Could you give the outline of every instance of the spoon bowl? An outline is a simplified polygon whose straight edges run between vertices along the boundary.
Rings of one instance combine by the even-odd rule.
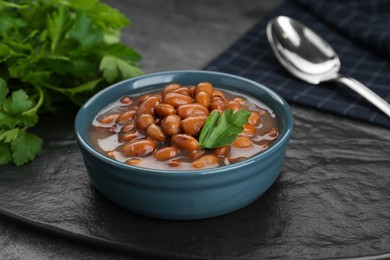
[[[291,18],[284,16],[278,16],[270,21],[267,26],[267,34],[268,40],[275,55],[281,64],[293,75],[302,80],[312,84],[318,84],[325,81],[334,81],[342,83],[358,93],[365,98],[383,112],[390,117],[390,105],[383,99],[361,83],[352,78],[339,74],[341,64],[340,60],[333,48],[321,37],[303,24]]]

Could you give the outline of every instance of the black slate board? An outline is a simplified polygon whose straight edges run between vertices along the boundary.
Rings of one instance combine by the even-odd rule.
[[[390,133],[388,129],[373,126],[301,107],[293,106],[296,127],[287,152],[284,168],[280,177],[265,195],[245,208],[224,216],[199,221],[169,221],[150,218],[131,213],[113,204],[104,197],[90,184],[74,137],[73,122],[76,111],[68,109],[55,115],[44,115],[37,132],[45,138],[45,147],[41,156],[32,163],[20,168],[9,166],[0,166],[0,213],[47,231],[97,245],[147,256],[190,258],[227,258],[234,259],[275,258],[280,259],[303,258],[317,259],[324,258],[339,258],[390,254]]]

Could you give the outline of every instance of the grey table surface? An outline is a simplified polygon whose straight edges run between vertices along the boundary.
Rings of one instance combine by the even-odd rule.
[[[283,1],[251,0],[242,1],[228,0],[217,0],[213,1],[201,0],[192,1],[178,0],[146,0],[142,1],[132,0],[123,1],[117,0],[107,0],[105,2],[121,10],[126,16],[132,20],[132,24],[123,31],[123,41],[137,50],[143,57],[143,72],[148,73],[167,70],[186,69],[200,69],[225,49],[265,15]],[[145,259],[136,256],[104,249],[48,234],[19,222],[0,215],[0,259],[136,259]]]

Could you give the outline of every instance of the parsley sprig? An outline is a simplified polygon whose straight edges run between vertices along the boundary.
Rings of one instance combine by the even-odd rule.
[[[22,90],[15,91],[7,99],[7,95],[9,91],[4,80],[0,79],[0,159],[0,164],[6,164],[13,161],[16,165],[21,165],[30,160],[34,159],[37,154],[41,151],[43,140],[39,137],[27,132],[27,129],[34,126],[39,121],[36,112],[37,107],[34,107],[34,103],[29,99],[26,93]]]
[[[199,143],[200,147],[205,148],[209,148],[211,149],[232,144],[240,133],[243,131],[243,127],[248,121],[251,112],[246,110],[239,110],[233,114],[233,109],[228,109],[223,112],[222,116],[218,111],[213,111],[208,117],[199,137]]]
[[[120,31],[131,22],[118,10],[96,0],[0,0],[0,80],[0,137],[0,164],[6,164],[12,162],[20,166],[35,158],[42,148],[43,140],[27,131],[39,122],[39,113],[45,111],[55,111],[58,105],[69,100],[76,105],[80,105],[95,92],[111,83],[142,74],[139,64],[141,56],[133,49],[120,43]]]

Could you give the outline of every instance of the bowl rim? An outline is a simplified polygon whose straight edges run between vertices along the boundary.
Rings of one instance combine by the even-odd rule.
[[[122,170],[126,170],[126,174],[144,174],[162,176],[175,176],[186,177],[204,175],[216,175],[251,165],[259,161],[264,160],[288,142],[293,130],[294,122],[292,112],[288,103],[277,93],[265,86],[255,81],[243,77],[228,73],[202,70],[173,70],[171,71],[166,71],[150,73],[124,80],[111,85],[101,90],[88,99],[88,101],[84,103],[77,113],[75,118],[74,129],[79,146],[81,146],[93,156],[98,159]],[[87,136],[83,137],[78,129],[78,123],[81,119],[80,118],[88,106],[92,103],[99,97],[123,84],[139,81],[146,78],[177,74],[207,74],[231,78],[248,83],[257,87],[258,87],[274,99],[279,99],[277,103],[280,103],[281,109],[285,115],[286,125],[278,139],[266,150],[258,154],[243,161],[232,164],[214,168],[188,170],[172,169],[174,170],[159,169],[155,169],[143,167],[132,166],[108,157],[103,154],[90,145],[86,140]],[[105,103],[101,108],[104,108]],[[270,106],[273,110],[275,109],[271,106]]]

